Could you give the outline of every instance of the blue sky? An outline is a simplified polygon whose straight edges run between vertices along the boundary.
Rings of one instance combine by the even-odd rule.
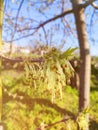
[[[66,28],[65,29],[63,24],[61,24],[61,19],[59,19],[54,22],[52,22],[44,26],[47,36],[47,38],[46,40],[45,38],[45,34],[43,28],[40,28],[38,32],[28,37],[18,40],[14,41],[15,44],[22,46],[27,45],[31,45],[35,43],[36,41],[39,42],[47,44],[47,39],[48,39],[48,44],[50,44],[50,37],[52,37],[52,42],[51,40],[52,46],[58,46],[63,45],[64,42],[63,50],[67,50],[65,49],[69,47],[74,47],[78,46],[78,42],[77,39],[75,26],[74,17],[73,15],[68,15],[66,16],[65,17],[65,24]],[[24,28],[22,27],[27,26],[30,28],[33,28],[39,25],[39,23],[48,19],[52,17],[56,14],[56,15],[61,13],[61,8],[60,0],[56,0],[60,3],[59,4],[55,2],[54,1],[54,5],[50,5],[49,8],[50,9],[45,9],[45,13],[44,15],[38,12],[37,10],[40,6],[41,11],[44,12],[43,8],[44,8],[42,2],[40,5],[39,2],[41,0],[34,0],[32,1],[34,2],[30,3],[31,0],[24,0],[24,2],[19,14],[18,17],[17,24],[19,24],[20,28]],[[91,49],[91,54],[93,55],[97,55],[98,57],[98,21],[97,14],[98,16],[98,11],[97,11],[94,13],[93,14],[94,10],[92,7],[88,7],[85,12],[86,16],[86,19],[87,29],[89,33],[89,41]],[[5,10],[5,17],[3,31],[3,40],[6,41],[10,41],[12,38],[12,34],[14,31],[12,24],[13,26],[13,20],[12,23],[8,21],[8,18],[15,18],[13,17],[17,16],[17,10],[21,1],[16,0],[14,0],[15,2],[11,4],[11,0],[4,0],[7,2]],[[23,36],[23,35],[27,35],[31,33],[33,33],[34,30],[27,30],[29,31],[19,32],[20,33],[15,32],[14,39],[16,39]],[[71,8],[71,5],[69,1],[67,4],[65,2],[65,10]],[[35,6],[31,6],[31,4],[35,4]],[[92,23],[94,25],[91,25],[91,21]],[[18,1],[18,3],[16,3],[16,1]],[[49,3],[47,4],[52,4],[50,3]],[[70,27],[70,28],[68,27],[69,25]],[[92,21],[90,20],[93,19]],[[57,28],[56,30],[54,29]],[[59,5],[60,7],[58,7]],[[31,18],[31,22],[30,20]],[[8,15],[10,16],[7,16]],[[19,20],[21,21],[18,21]]]

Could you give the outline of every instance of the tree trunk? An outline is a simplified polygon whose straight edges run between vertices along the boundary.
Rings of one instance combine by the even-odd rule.
[[[0,0],[0,51],[2,48],[2,30],[3,16],[3,0]],[[2,112],[2,86],[1,73],[1,58],[0,61],[0,130],[3,130],[3,126],[1,122]]]
[[[89,102],[90,88],[90,48],[89,46],[87,33],[85,21],[84,14],[84,8],[78,8],[78,4],[81,4],[82,2],[82,0],[72,0],[75,1],[71,3],[73,3],[74,13],[76,24],[76,26],[78,37],[80,49],[80,63],[81,61],[80,68],[80,79],[79,94],[79,111],[81,111],[89,106]],[[86,130],[90,129],[88,128],[86,128]]]

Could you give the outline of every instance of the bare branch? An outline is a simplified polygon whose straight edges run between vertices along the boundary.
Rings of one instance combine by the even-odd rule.
[[[50,19],[49,19],[46,21],[40,24],[37,28],[38,29],[43,26],[44,26],[49,23],[60,18],[64,17],[64,16],[69,14],[72,13],[73,13],[73,9],[71,9],[69,10],[64,12],[59,15],[56,16]]]
[[[19,58],[13,58],[5,57],[4,55],[0,54],[0,58],[1,58],[7,61],[14,62],[12,63],[19,62],[23,62],[27,59]],[[44,62],[44,59],[42,58],[38,58],[40,59],[29,59],[30,62],[40,62],[38,63],[43,62]]]
[[[35,130],[42,130],[44,128],[48,128],[58,124],[64,122],[66,122],[71,119],[72,120],[76,121],[77,118],[74,116],[72,117],[66,117],[63,119],[52,124],[49,124],[47,125],[43,123],[43,126],[41,126]]]
[[[42,27],[49,23],[54,21],[65,16],[66,15],[73,13],[75,8],[74,9],[70,9],[66,11],[65,11],[58,15],[53,17],[54,18],[51,18],[41,23],[37,26],[33,28],[29,29],[32,30],[33,30],[33,32],[24,36],[19,37],[10,41],[6,41],[9,42],[15,41],[31,36],[35,34],[33,33],[36,33],[40,28],[44,28]],[[91,2],[93,1],[88,2],[88,0],[86,3],[77,5],[76,9],[77,8],[85,8],[93,3]],[[21,8],[22,4],[24,0],[22,0],[20,8]],[[18,13],[17,16],[18,18]],[[17,26],[17,21],[16,24]],[[20,31],[22,31],[21,29]],[[18,12],[19,12],[19,11],[18,10]],[[18,31],[19,31],[19,30],[18,29]]]
[[[71,0],[72,4],[73,2],[74,8],[74,9],[79,8],[79,9],[88,7],[89,5],[93,5],[93,4],[97,6],[97,5],[93,2],[97,0],[89,0],[85,1],[85,3],[80,4],[75,2],[74,0]],[[79,0],[77,0],[77,1],[78,1]]]
[[[48,44],[48,39],[46,31],[44,27],[44,25],[42,28],[43,30],[46,42],[47,46]]]
[[[91,5],[96,9],[98,9],[98,5],[93,2]]]
[[[51,27],[50,33],[50,37],[49,40],[50,38],[49,45],[52,46],[53,35],[53,31]]]
[[[63,17],[66,15],[73,13],[73,9],[69,9],[71,10],[68,10],[54,17],[49,19],[44,22],[43,22],[36,27],[32,28],[32,30],[36,30],[34,32],[24,36],[14,39],[10,41],[6,41],[9,42],[16,41],[27,37],[32,36],[36,31],[37,33],[38,29],[42,28],[42,27],[51,22]]]
[[[22,0],[19,6],[18,11],[16,17],[16,19],[14,31],[12,37],[12,42],[16,31],[18,18],[19,16],[20,11],[23,4],[24,0]]]
[[[95,10],[94,10],[91,16],[90,23],[90,33],[91,35],[91,31],[93,26],[92,27],[93,23],[93,20],[95,12]]]

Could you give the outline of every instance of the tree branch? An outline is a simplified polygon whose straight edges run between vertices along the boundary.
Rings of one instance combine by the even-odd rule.
[[[36,30],[34,32],[24,36],[14,39],[10,41],[6,41],[6,42],[10,42],[19,40],[33,35],[34,33],[38,31],[38,29],[42,28],[44,26],[49,23],[58,19],[65,16],[66,15],[71,14],[69,13],[73,13],[73,9],[71,9],[69,10],[64,12],[56,16],[45,21],[40,24],[36,27],[32,28],[32,30]],[[21,29],[21,31],[22,31],[22,30]]]
[[[66,117],[63,119],[54,123],[46,125],[46,124],[43,123],[39,126],[41,127],[39,127],[35,130],[43,130],[44,128],[48,128],[56,125],[63,122],[66,122],[71,119],[72,120],[76,121],[77,118],[74,116],[72,117]]]
[[[16,17],[15,30],[16,31],[17,26],[17,22],[21,8],[23,4],[24,0],[22,0],[18,9],[17,16]]]
[[[7,61],[14,62],[12,63],[19,62],[23,62],[27,59],[19,58],[13,58],[5,57],[5,56],[0,54],[0,58],[1,58]],[[38,58],[40,59],[29,59],[30,62],[40,62],[38,63],[43,62],[44,62],[44,59],[42,58]]]
[[[98,5],[93,2],[91,5],[96,9],[98,9]]]
[[[62,17],[64,17],[64,16],[69,14],[73,12],[73,9],[71,9],[69,10],[64,12],[50,19],[49,19],[46,21],[42,23],[37,27],[35,28],[38,29],[39,29],[39,28],[44,26],[49,23]]]
[[[85,8],[89,6],[89,5],[93,5],[93,4],[97,6],[97,5],[93,2],[97,0],[88,0],[84,3],[80,4],[75,3],[75,2],[76,1],[72,0],[71,1],[73,4],[75,8],[74,9],[78,8],[82,9],[80,8]]]
[[[36,27],[32,28],[33,32],[27,35],[19,37],[10,41],[6,41],[9,42],[16,41],[27,37],[31,36],[35,33],[41,28],[44,28],[42,27],[49,23],[63,17],[66,15],[70,14],[74,12],[75,8],[81,8],[79,9],[84,8],[85,8],[90,5],[95,1],[93,0],[94,1],[90,0],[92,1],[87,1],[87,2],[83,4],[78,4],[77,7],[76,5],[74,9],[70,9],[64,12],[63,12],[60,14],[56,16],[54,16],[54,17],[47,20],[41,23]],[[21,1],[23,2],[24,0]],[[20,31],[22,31],[21,29]],[[72,2],[73,2],[73,1],[72,0]],[[95,5],[95,4],[94,3],[94,5]],[[21,7],[21,6],[20,5],[20,7]],[[18,15],[17,14],[17,16],[18,16]],[[35,31],[34,32],[34,30],[35,30]]]

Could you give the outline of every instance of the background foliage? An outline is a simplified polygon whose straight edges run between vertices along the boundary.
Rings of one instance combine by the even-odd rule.
[[[78,90],[69,86],[63,87],[62,95],[62,101],[59,95],[61,93],[57,93],[58,87],[55,93],[56,93],[56,97],[53,104],[51,101],[52,92],[52,90],[47,89],[45,82],[43,84],[42,80],[38,79],[36,81],[37,84],[35,88],[34,84],[34,80],[31,85],[30,82],[30,78],[28,83],[28,81],[27,81],[29,74],[31,74],[33,67],[35,66],[38,76],[40,75],[38,73],[40,69],[41,64],[39,67],[37,64],[29,64],[31,68],[32,69],[28,70],[28,76],[26,71],[23,71],[23,66],[21,70],[21,66],[19,69],[20,62],[15,69],[15,65],[11,65],[10,69],[6,68],[6,66],[2,69],[3,89],[3,110],[4,108],[3,115],[3,121],[7,130],[13,130],[11,129],[18,130],[25,130],[29,129],[30,130],[34,130],[43,124],[51,124],[63,119],[62,118],[68,117],[71,118],[71,117],[76,115],[78,111]],[[97,130],[98,126],[98,113],[97,109],[98,105],[97,104],[98,100],[97,95],[98,91],[97,82],[97,73],[98,69],[96,64],[97,58],[94,57],[94,61],[92,58],[92,65],[91,92],[90,96],[91,98],[90,119],[90,130]],[[66,123],[62,122],[55,125],[51,127],[47,128],[47,130],[73,130],[77,129],[77,125],[74,121],[70,119]],[[47,65],[48,60],[45,54],[46,62]],[[55,50],[53,56],[57,56]],[[47,53],[49,57],[51,61],[51,56]],[[47,70],[47,69],[45,65],[45,69],[43,72]],[[38,78],[33,75],[32,78]],[[62,53],[62,55],[63,55],[67,53]],[[61,51],[60,53],[59,57],[60,55],[61,57]],[[53,64],[51,65],[55,65],[57,64]],[[32,73],[33,74],[36,72]],[[51,83],[52,85],[52,80]]]

